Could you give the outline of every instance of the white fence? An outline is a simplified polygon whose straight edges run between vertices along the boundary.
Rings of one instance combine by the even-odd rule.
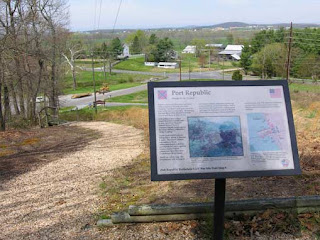
[[[158,63],[156,62],[145,62],[144,65],[147,66],[153,67],[158,66]]]

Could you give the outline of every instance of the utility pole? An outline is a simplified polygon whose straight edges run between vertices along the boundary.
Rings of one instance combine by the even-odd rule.
[[[189,82],[191,79],[191,75],[190,77],[191,73],[190,62],[190,58],[189,60]]]
[[[290,34],[288,48],[287,64],[287,80],[290,84],[290,75],[291,59],[291,55],[292,45],[293,29],[293,25],[291,21],[290,32]]]
[[[107,79],[106,74],[106,56],[104,56],[103,66],[104,72],[104,81],[106,84]]]
[[[223,81],[225,79],[224,76],[224,58],[222,58],[223,66]]]
[[[97,110],[96,97],[96,85],[95,78],[94,63],[94,56],[92,51],[92,65],[93,79],[94,95],[94,100],[95,114],[97,114]]]
[[[179,65],[180,71],[180,81],[182,81],[182,77],[181,74],[182,70],[182,66],[180,65],[182,65],[182,61],[180,57]]]
[[[209,72],[211,68],[211,49],[209,49]]]

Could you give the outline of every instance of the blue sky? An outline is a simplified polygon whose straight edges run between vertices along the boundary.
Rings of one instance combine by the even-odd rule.
[[[156,0],[123,0],[116,28],[135,28],[166,27],[196,25],[209,25],[231,21],[238,21],[250,23],[281,23],[285,22],[306,23],[320,23],[320,17],[319,13],[320,7],[320,0]],[[72,30],[90,30],[94,28],[98,29],[98,21],[100,0],[69,0],[71,21],[70,26]],[[116,15],[120,0],[102,0],[101,14],[99,28],[101,29],[112,28]],[[97,13],[96,21],[94,21],[94,16],[96,1],[97,3]]]

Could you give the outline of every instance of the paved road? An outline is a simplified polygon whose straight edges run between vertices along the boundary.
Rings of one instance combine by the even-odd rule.
[[[80,109],[92,104],[94,100],[94,95],[78,99],[71,99],[71,95],[64,95],[59,97],[60,105],[62,107],[67,107],[74,106]],[[190,79],[212,79],[231,80],[231,74],[223,74],[223,71],[219,70],[220,71],[210,71],[199,73],[201,72],[190,72]],[[147,85],[143,83],[143,85],[126,89],[119,90],[110,92],[105,94],[97,94],[97,100],[102,100],[113,97],[131,94],[137,92],[142,91],[147,89]],[[117,70],[113,70],[113,72],[120,73],[128,73],[148,75],[155,76],[166,77],[166,79],[160,81],[179,81],[179,73],[165,73],[167,74],[162,73],[144,72],[137,71]],[[108,106],[137,105],[139,104],[130,104],[110,103],[105,104]],[[189,80],[189,73],[182,73],[182,80]],[[100,72],[104,70],[101,68],[95,68],[95,71]],[[85,69],[83,70],[91,71],[91,68]]]

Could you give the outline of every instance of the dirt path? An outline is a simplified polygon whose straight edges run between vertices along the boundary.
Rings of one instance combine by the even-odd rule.
[[[127,164],[141,153],[143,148],[143,136],[141,131],[131,127],[101,122],[92,122],[88,123],[78,123],[72,125],[98,131],[102,134],[100,138],[91,142],[81,150],[64,156],[59,159],[37,169],[18,176],[4,183],[3,187],[0,192],[0,239],[94,239],[98,237],[98,232],[92,226],[99,200],[97,189],[102,177],[108,174],[110,170]]]

